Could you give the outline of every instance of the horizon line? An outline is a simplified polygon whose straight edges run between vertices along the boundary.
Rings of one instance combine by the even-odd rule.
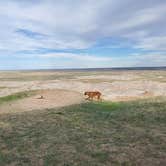
[[[152,70],[154,69],[159,70],[166,69],[166,66],[141,66],[137,67],[100,67],[94,68],[96,67],[80,68],[51,68],[45,69],[41,68],[37,69],[0,69],[0,71],[5,71],[3,72],[8,71],[44,71],[57,70],[61,71],[65,70],[65,71],[69,70],[67,71],[72,70],[72,71],[77,70],[126,70],[124,69],[129,70],[139,70],[143,69],[141,70],[148,69]]]

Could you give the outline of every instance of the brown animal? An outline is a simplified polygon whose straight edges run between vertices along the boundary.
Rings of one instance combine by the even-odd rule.
[[[98,91],[87,91],[83,94],[88,96],[89,97],[85,99],[88,100],[93,100],[96,96],[99,101],[101,98],[101,93]]]

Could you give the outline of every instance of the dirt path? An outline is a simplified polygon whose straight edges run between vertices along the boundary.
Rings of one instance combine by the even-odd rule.
[[[10,113],[21,112],[25,112],[35,110],[40,110],[50,108],[52,108],[66,106],[80,103],[84,101],[82,94],[76,92],[64,90],[41,90],[43,91],[39,91],[37,95],[19,100],[13,102],[9,102],[4,104],[0,106],[0,113]],[[42,99],[40,99],[41,96],[45,97]]]

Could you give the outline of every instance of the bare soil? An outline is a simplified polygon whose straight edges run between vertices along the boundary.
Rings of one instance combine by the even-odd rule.
[[[102,99],[109,101],[125,101],[160,96],[166,96],[166,71],[127,71],[93,72],[66,72],[40,71],[20,72],[0,72],[0,97],[10,95],[14,93],[25,91],[40,90],[38,96],[44,95],[44,99],[36,99],[36,96],[31,97],[17,101],[13,103],[8,103],[0,106],[1,113],[5,110],[27,110],[36,109],[49,108],[68,105],[78,103],[83,101],[83,95],[85,91],[100,91],[102,94]]]
[[[6,103],[0,105],[0,113],[12,113],[25,112],[35,110],[40,110],[53,108],[66,106],[74,104],[79,104],[77,103],[83,102],[83,96],[79,93],[71,91],[63,90],[40,90],[42,91],[38,91],[36,95],[22,99]]]

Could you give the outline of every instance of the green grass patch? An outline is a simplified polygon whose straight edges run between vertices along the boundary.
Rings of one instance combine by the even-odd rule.
[[[35,94],[37,92],[35,91],[24,91],[22,92],[14,93],[14,94],[2,97],[0,97],[0,104],[5,103],[3,102],[8,102],[13,101],[24,98],[29,97]]]
[[[0,85],[0,89],[4,89],[9,87],[1,86]]]
[[[115,103],[103,102],[99,103],[95,102],[90,102],[57,109],[51,109],[40,111],[36,111],[29,113],[1,115],[0,118],[0,165],[39,165],[76,166],[88,166],[133,165],[149,165],[153,166],[166,164],[166,99],[164,98],[155,98],[157,99],[146,100],[142,100],[131,102],[123,102]]]

